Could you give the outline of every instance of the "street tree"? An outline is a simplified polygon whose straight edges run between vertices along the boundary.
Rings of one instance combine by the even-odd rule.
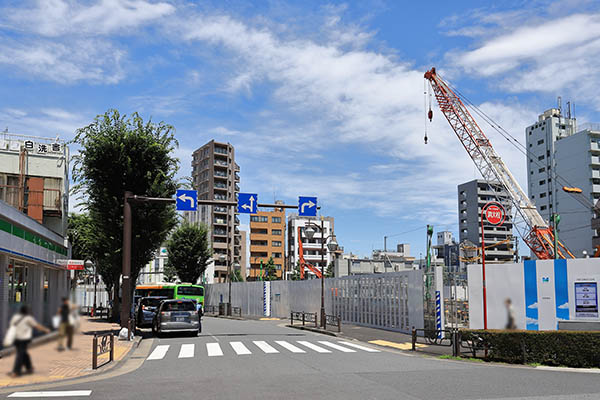
[[[268,281],[278,280],[279,279],[277,276],[277,270],[274,261],[272,257],[270,257],[268,261],[264,266],[264,276],[263,280]]]
[[[167,242],[167,246],[168,258],[167,265],[175,270],[179,279],[183,282],[187,282],[195,284],[205,271],[207,262],[212,254],[208,240],[208,228],[204,225],[192,224],[184,221],[176,228]]]
[[[177,277],[177,272],[175,268],[171,265],[168,264],[164,266],[163,273],[163,280],[164,282],[173,283],[176,281]]]
[[[178,167],[178,160],[172,156],[177,144],[174,135],[174,128],[164,122],[154,123],[150,120],[146,122],[136,113],[129,117],[122,115],[116,110],[109,110],[105,114],[97,116],[91,124],[78,130],[73,142],[81,147],[79,153],[75,155],[73,168],[74,190],[85,201],[83,206],[89,213],[97,240],[101,245],[97,255],[98,272],[113,295],[113,316],[119,316],[119,285],[122,266],[123,218],[124,192],[129,191],[134,194],[152,197],[173,198],[178,185],[174,177]],[[136,282],[139,272],[153,257],[155,251],[166,238],[177,222],[174,205],[165,203],[134,203],[132,207],[132,225],[131,282]]]

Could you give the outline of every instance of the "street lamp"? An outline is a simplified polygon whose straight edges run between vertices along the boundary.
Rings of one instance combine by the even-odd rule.
[[[324,221],[322,217],[320,226],[316,224],[309,222],[305,223],[305,235],[309,240],[313,238],[317,228],[321,233],[321,302],[321,308],[320,312],[321,316],[321,327],[326,328],[326,317],[324,303],[324,288],[325,266],[325,260],[324,258],[325,254],[324,247],[327,240],[331,238],[330,242],[327,246],[330,251],[332,252],[337,250],[338,246],[335,235],[333,234],[324,237]]]

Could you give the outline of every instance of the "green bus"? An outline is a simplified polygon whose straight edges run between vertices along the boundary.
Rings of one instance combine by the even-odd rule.
[[[187,283],[176,284],[172,283],[158,283],[154,284],[137,285],[134,294],[135,301],[136,300],[142,297],[157,296],[161,296],[170,299],[192,299],[201,304],[204,309],[204,287],[200,285],[195,285]]]

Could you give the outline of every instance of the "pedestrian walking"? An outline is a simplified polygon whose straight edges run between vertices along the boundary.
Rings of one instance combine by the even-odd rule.
[[[505,329],[512,330],[516,329],[516,325],[515,321],[514,310],[511,299],[508,297],[505,301],[505,305],[507,310],[507,323],[505,327]]]
[[[60,318],[59,332],[58,347],[58,351],[62,351],[66,348],[64,346],[65,336],[67,339],[67,347],[69,350],[72,349],[73,336],[74,332],[74,318],[72,314],[72,307],[67,297],[62,297],[62,303],[58,310],[57,314]]]
[[[14,327],[15,331],[14,335],[14,343],[16,350],[16,356],[13,370],[8,375],[12,377],[17,377],[21,375],[22,369],[24,365],[27,374],[32,374],[34,371],[30,356],[27,350],[28,345],[33,337],[33,328],[46,333],[50,333],[49,329],[39,324],[29,313],[29,309],[27,305],[22,305],[19,312],[12,317],[10,322],[9,327]]]

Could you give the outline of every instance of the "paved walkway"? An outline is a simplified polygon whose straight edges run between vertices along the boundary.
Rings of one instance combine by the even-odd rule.
[[[35,371],[33,375],[23,375],[14,379],[6,375],[13,369],[15,354],[0,359],[0,388],[4,387],[48,382],[83,376],[109,368],[111,364],[97,370],[92,370],[92,345],[94,333],[103,333],[112,331],[116,334],[119,328],[117,324],[82,316],[80,330],[74,335],[73,350],[57,351],[57,342],[53,341],[28,349]],[[115,351],[114,355],[115,361],[122,359],[132,347],[133,342],[119,341],[115,338]],[[98,364],[108,359],[108,353],[99,357]]]

